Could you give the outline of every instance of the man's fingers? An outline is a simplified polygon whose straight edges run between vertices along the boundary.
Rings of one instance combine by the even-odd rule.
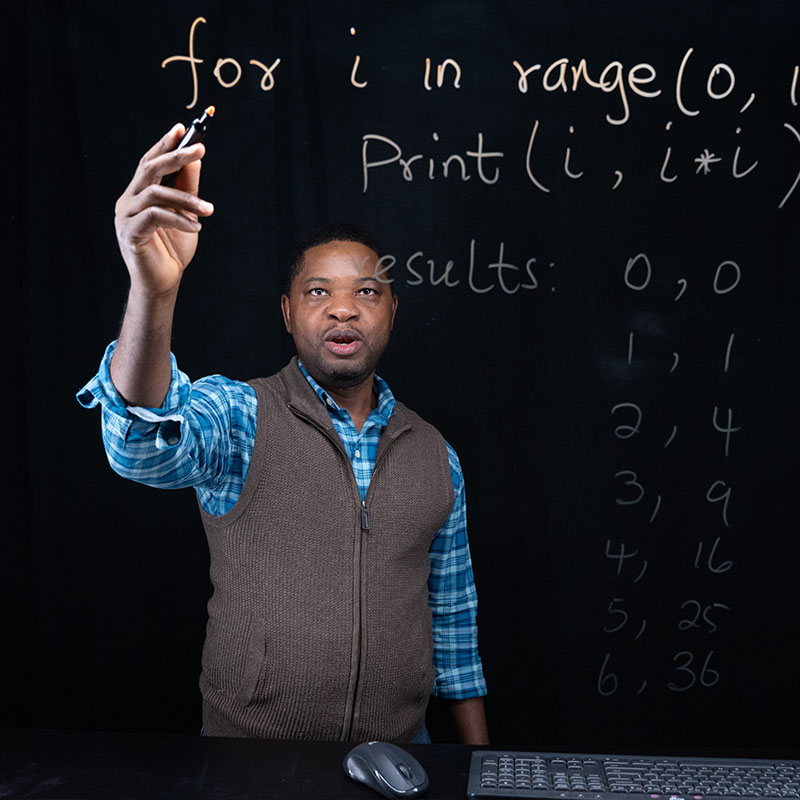
[[[200,175],[202,166],[202,162],[198,160],[185,165],[175,178],[174,187],[196,196],[199,192]]]
[[[159,182],[163,176],[177,172],[190,163],[200,160],[205,153],[205,147],[201,142],[188,147],[154,155],[146,160],[142,160],[129,187],[130,191],[135,194],[140,192],[148,186]]]
[[[160,229],[196,234],[202,227],[197,218],[212,215],[213,205],[197,197],[201,164],[200,160],[206,151],[201,142],[179,150],[175,149],[185,133],[185,127],[178,123],[142,157],[132,180],[116,204],[116,225],[118,238],[124,249],[137,250],[150,242],[154,234]],[[177,189],[161,185],[162,176],[181,171]]]
[[[150,160],[159,154],[171,151],[177,146],[184,135],[186,131],[185,126],[180,123],[176,123],[166,134],[144,154],[140,160],[140,164]]]
[[[131,218],[151,207],[170,208],[177,211],[202,216],[210,216],[215,209],[212,204],[199,198],[192,193],[156,184],[151,184],[134,196],[127,198],[125,202],[118,207],[117,214],[123,217]]]
[[[129,218],[124,228],[124,238],[134,249],[141,243],[148,241],[154,232],[160,228],[170,228],[189,233],[196,233],[203,227],[196,219],[185,216],[171,209],[154,206],[150,206]]]

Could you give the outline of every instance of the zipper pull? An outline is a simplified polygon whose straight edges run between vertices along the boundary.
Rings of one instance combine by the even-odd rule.
[[[370,531],[370,520],[369,511],[366,505],[365,500],[361,500],[361,524],[362,530],[366,531]]]

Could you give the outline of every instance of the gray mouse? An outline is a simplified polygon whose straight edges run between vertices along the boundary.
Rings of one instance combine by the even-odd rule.
[[[411,798],[420,796],[426,792],[429,786],[429,782],[426,772],[416,759],[398,746],[385,742],[371,741],[358,745],[349,752],[343,763],[344,770],[348,776],[371,787],[387,798]]]

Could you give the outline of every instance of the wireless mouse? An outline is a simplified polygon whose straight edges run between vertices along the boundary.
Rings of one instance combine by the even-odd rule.
[[[399,747],[390,743],[373,741],[358,745],[349,752],[343,763],[344,770],[348,776],[371,787],[387,798],[408,798],[419,797],[427,791],[429,782],[426,772],[416,759]]]

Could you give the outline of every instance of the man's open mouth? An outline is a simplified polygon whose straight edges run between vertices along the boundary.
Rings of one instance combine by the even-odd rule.
[[[328,333],[325,338],[326,341],[330,341],[341,344],[346,344],[360,340],[360,336],[353,331],[349,330],[335,330]]]
[[[336,355],[345,356],[353,354],[360,348],[362,341],[358,333],[351,330],[343,329],[330,331],[325,337],[325,345],[328,350]]]

